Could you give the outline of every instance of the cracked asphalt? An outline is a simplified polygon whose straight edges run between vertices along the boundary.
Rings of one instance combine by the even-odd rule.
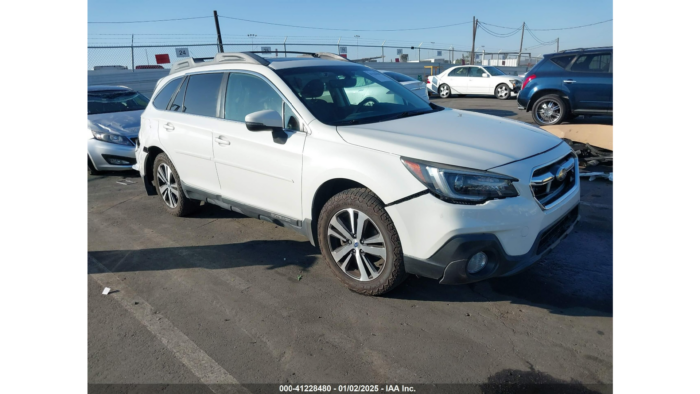
[[[317,249],[295,232],[207,204],[192,217],[176,218],[164,212],[158,197],[147,197],[136,172],[88,176],[88,382],[92,384],[179,384],[199,384],[211,392],[222,392],[215,383],[431,383],[512,384],[567,384],[568,388],[612,383],[612,183],[606,180],[582,181],[581,223],[547,258],[519,275],[463,286],[443,286],[432,280],[413,277],[385,297],[366,297],[348,291],[335,279]],[[459,106],[474,107],[485,98],[459,100]],[[137,183],[125,185],[116,182],[125,177]],[[109,295],[101,295],[104,286],[113,289]],[[92,392],[110,386],[92,385]]]

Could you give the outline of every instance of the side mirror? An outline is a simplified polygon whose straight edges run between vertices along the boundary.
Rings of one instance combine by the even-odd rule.
[[[488,78],[489,76],[490,75],[486,73],[482,73],[482,77],[484,78]]]
[[[263,131],[268,131],[281,130],[283,126],[282,123],[283,123],[281,115],[277,111],[271,110],[263,110],[261,111],[254,112],[245,116],[245,121],[247,129],[254,132]]]

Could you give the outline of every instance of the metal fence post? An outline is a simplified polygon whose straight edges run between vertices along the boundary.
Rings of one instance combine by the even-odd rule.
[[[134,48],[133,46],[134,36],[132,33],[131,46],[131,58],[132,72],[136,71],[135,70],[134,67]]]
[[[382,44],[382,62],[385,62],[384,51],[384,45],[386,41],[385,39]]]
[[[285,53],[285,57],[287,57],[286,49],[286,45],[287,37],[285,37],[285,39],[283,43]]]

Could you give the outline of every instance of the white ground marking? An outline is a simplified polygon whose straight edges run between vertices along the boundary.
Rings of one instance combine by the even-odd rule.
[[[96,259],[88,255],[88,262],[100,273],[90,274],[94,279],[103,286],[120,291],[108,295],[116,300],[137,319],[171,351],[186,367],[215,393],[250,393],[239,382],[167,319],[163,316],[154,312],[154,308],[132,290],[113,273],[106,268]]]

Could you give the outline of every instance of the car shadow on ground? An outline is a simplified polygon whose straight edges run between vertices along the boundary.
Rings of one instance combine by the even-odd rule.
[[[524,272],[511,277],[493,279],[468,285],[441,285],[435,280],[410,275],[404,283],[383,297],[395,299],[453,303],[462,302],[498,302],[502,301],[544,309],[556,314],[575,316],[612,316],[612,265],[610,261],[609,269],[588,270],[573,266],[579,263],[568,259],[551,255]],[[321,258],[319,250],[306,241],[284,240],[256,240],[243,243],[130,250],[93,251],[87,253],[114,273],[125,272],[173,270],[196,268],[216,270],[221,269],[233,269],[251,266],[262,266],[269,270],[292,266],[305,272]],[[244,218],[241,214],[221,210],[201,210],[194,218]],[[88,274],[98,272],[89,264]],[[339,283],[337,291],[346,291]]]

